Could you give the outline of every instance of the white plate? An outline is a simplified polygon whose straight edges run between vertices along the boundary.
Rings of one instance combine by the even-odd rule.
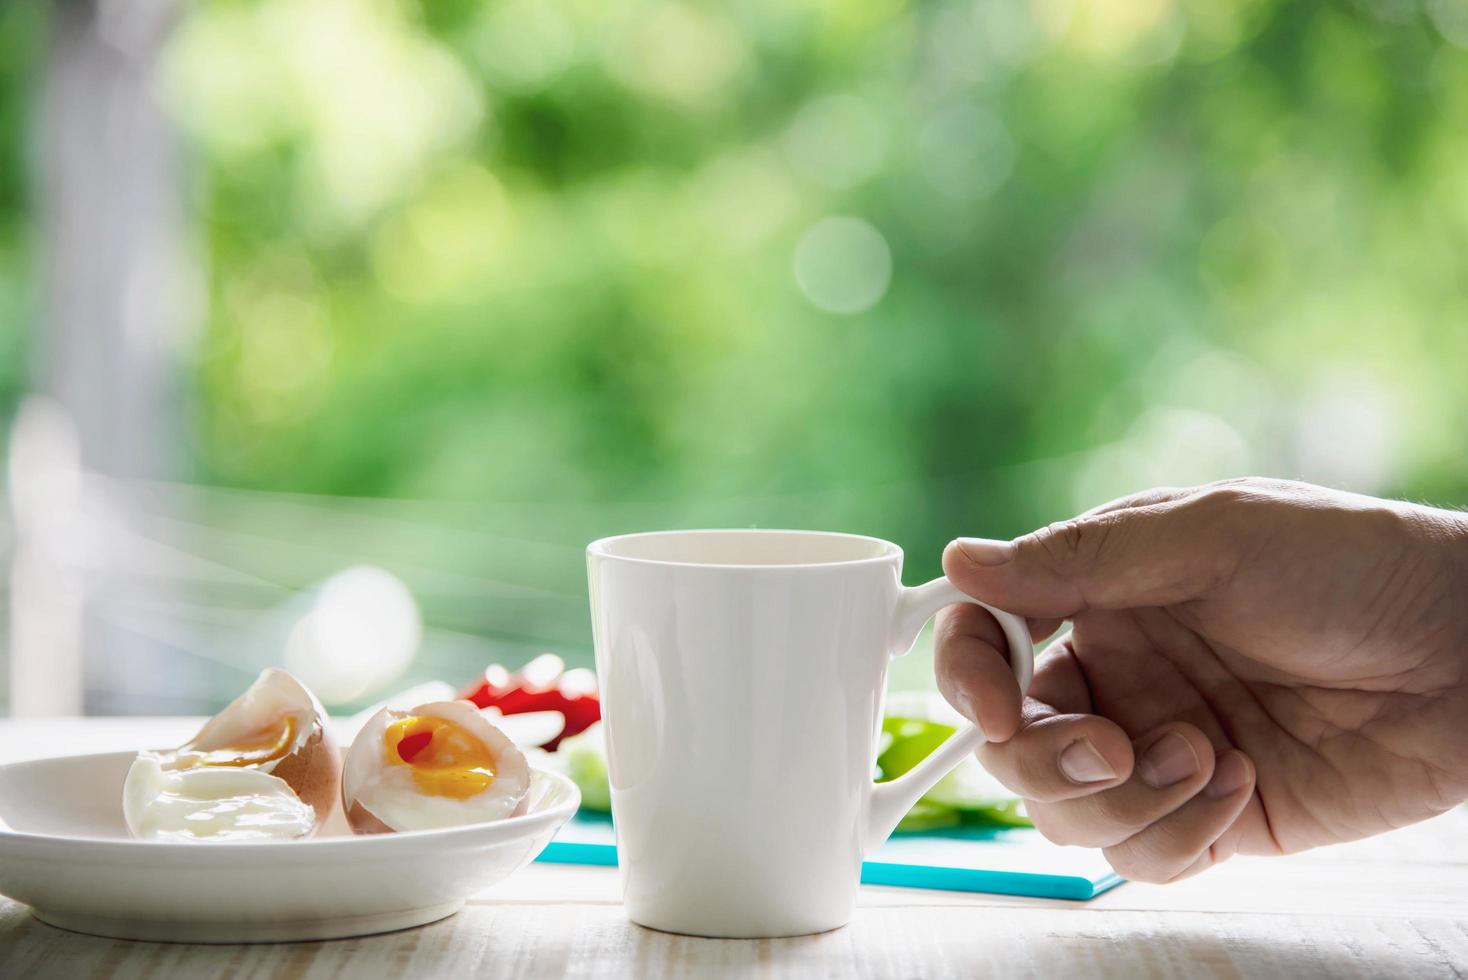
[[[194,844],[131,840],[121,814],[121,787],[135,752],[121,752],[37,760],[0,766],[0,893],[31,906],[37,918],[61,928],[117,938],[188,942],[257,942],[329,939],[423,925],[454,913],[469,896],[497,883],[533,859],[577,809],[580,791],[565,776],[533,768],[526,815],[451,829],[352,837],[337,810],[318,835],[307,840],[270,843]]]

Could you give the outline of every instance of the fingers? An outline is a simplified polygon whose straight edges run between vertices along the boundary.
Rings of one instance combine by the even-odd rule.
[[[1035,815],[1035,805],[1086,797],[1125,782],[1134,770],[1134,755],[1130,739],[1115,723],[1096,715],[1052,714],[1047,706],[1033,702],[1034,713],[1021,730],[1006,742],[985,744],[978,751],[979,760],[1002,784],[1030,803],[1032,819],[1040,826],[1040,818]]]
[[[1255,770],[1251,760],[1241,752],[1231,749],[1217,757],[1210,783],[1183,806],[1122,842],[1103,850],[1107,860],[1118,873],[1133,880],[1160,883],[1181,880],[1229,858],[1237,847],[1237,836],[1228,832],[1252,799],[1255,782]]]
[[[979,760],[1002,784],[1026,800],[1029,815],[1041,833],[1056,843],[1100,847],[1116,871],[1133,880],[1164,882],[1189,876],[1228,858],[1241,845],[1240,818],[1252,799],[1255,777],[1252,761],[1233,748],[1217,756],[1208,736],[1194,724],[1169,722],[1132,741],[1117,723],[1095,714],[1086,678],[1067,639],[1055,645],[1038,659],[1030,697],[1023,702],[1003,654],[1003,635],[993,617],[980,607],[961,605],[947,608],[939,617],[936,650],[938,684],[945,697],[992,739],[978,750]]]
[[[943,555],[943,570],[958,588],[993,605],[1036,620],[1069,618],[1087,609],[1163,605],[1200,597],[1231,576],[1240,555],[1243,499],[1242,492],[1221,488],[1201,494],[1084,516],[1050,526],[1008,542],[963,537],[949,544]]]
[[[939,615],[935,628],[935,673],[939,690],[953,707],[976,724],[989,739],[1000,741],[1010,738],[1019,727],[1021,694],[1004,652],[1006,647],[1004,636],[996,620],[980,607],[964,604],[952,607]]]
[[[1029,726],[1004,745],[985,746],[981,757],[999,779],[1027,798],[1027,811],[1040,833],[1056,843],[1102,848],[1109,863],[1123,876],[1135,880],[1161,883],[1185,878],[1228,858],[1238,845],[1230,831],[1252,797],[1255,781],[1253,762],[1235,748],[1216,756],[1204,733],[1189,724],[1175,723],[1161,727],[1134,742],[1135,763],[1127,779],[1105,780],[1072,791],[1043,763],[1053,752],[1050,744],[1026,758],[1017,757],[1015,750],[1028,744]],[[1081,718],[1057,715],[1034,727],[1050,724],[1058,731],[1078,729]]]
[[[1184,723],[1170,723],[1126,744],[1137,760],[1126,779],[1084,788],[1084,792],[1048,799],[1036,797],[1036,804],[1029,807],[1029,815],[1043,834],[1056,843],[1108,848],[1123,843],[1185,805],[1210,781],[1215,765],[1214,752],[1206,736],[1197,727]]]
[[[1020,724],[1020,693],[1003,650],[1007,649],[1002,631],[989,611],[975,605],[959,604],[940,611],[935,628],[935,670],[939,690],[953,707],[980,727],[991,741],[1003,741],[1012,736]],[[1061,712],[1088,713],[1091,709],[1089,689],[1068,642],[1059,642],[1038,656],[1030,692],[1035,698]]]
[[[1079,714],[1091,714],[1094,709],[1087,679],[1075,655],[1071,640],[1067,639],[1042,651],[1038,656],[1030,691],[1031,698],[1054,709],[1056,713]]]

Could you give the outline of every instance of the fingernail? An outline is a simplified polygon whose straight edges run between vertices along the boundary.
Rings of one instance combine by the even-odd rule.
[[[1059,767],[1065,776],[1075,783],[1086,784],[1114,779],[1117,773],[1088,739],[1083,738],[1066,746],[1059,756]]]
[[[1189,742],[1180,734],[1174,731],[1165,735],[1146,750],[1138,765],[1142,780],[1154,788],[1162,789],[1187,779],[1199,771],[1200,763]]]
[[[1207,795],[1212,798],[1223,798],[1231,795],[1246,785],[1250,777],[1249,767],[1242,755],[1236,752],[1229,752],[1218,759],[1214,773],[1206,788]]]
[[[982,566],[995,566],[1003,564],[1011,560],[1016,552],[1013,541],[1007,541],[978,538],[959,538],[955,541],[960,551],[973,563]]]

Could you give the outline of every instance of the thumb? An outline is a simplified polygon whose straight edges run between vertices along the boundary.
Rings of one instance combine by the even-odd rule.
[[[1084,610],[1166,605],[1201,597],[1228,578],[1237,564],[1239,524],[1211,501],[1189,500],[1088,515],[1055,524],[1010,541],[960,537],[948,545],[943,556],[943,569],[957,588],[981,600],[1031,619],[1071,618]]]

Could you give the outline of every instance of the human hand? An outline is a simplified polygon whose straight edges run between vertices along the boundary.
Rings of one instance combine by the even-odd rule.
[[[1377,833],[1427,818],[1468,799],[1468,515],[1332,491],[1300,483],[1246,479],[1187,489],[1158,489],[1109,504],[1008,543],[960,538],[945,550],[943,568],[955,585],[976,598],[1027,617],[1038,640],[1071,619],[1072,635],[1044,652],[1024,703],[1003,658],[1004,637],[990,614],[972,604],[951,607],[938,619],[937,682],[945,697],[989,735],[978,758],[1023,799],[1037,828],[1053,842],[1101,847],[1114,869],[1132,879],[1161,882],[1184,878],[1238,853],[1281,854]]]

